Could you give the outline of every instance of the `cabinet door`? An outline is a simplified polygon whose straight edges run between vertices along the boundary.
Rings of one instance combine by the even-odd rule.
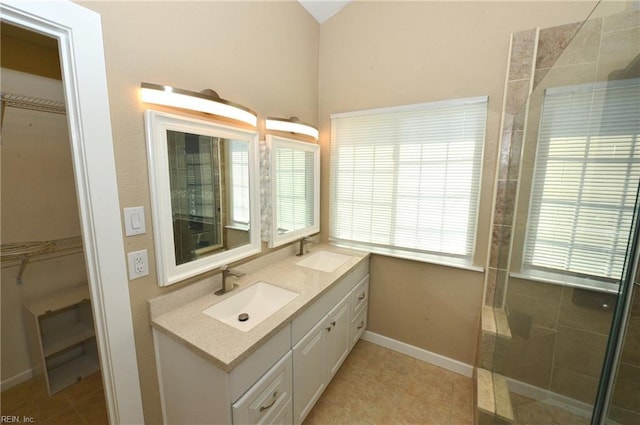
[[[299,425],[304,419],[312,408],[316,401],[320,396],[325,387],[324,358],[324,342],[325,332],[324,321],[320,321],[310,332],[293,347],[293,366],[294,424]]]
[[[365,330],[367,325],[367,311],[365,307],[351,320],[350,331],[350,349],[352,349]]]
[[[347,296],[329,313],[326,320],[324,329],[325,333],[326,373],[326,382],[329,382],[335,374],[348,354],[350,346],[349,328],[350,323],[349,310],[349,297]]]

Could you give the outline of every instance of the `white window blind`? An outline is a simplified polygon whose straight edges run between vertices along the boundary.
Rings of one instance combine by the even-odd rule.
[[[231,182],[231,191],[230,195],[232,222],[236,224],[248,224],[250,215],[249,186],[249,148],[247,142],[230,140],[230,160],[231,170],[229,174]]]
[[[525,249],[525,268],[562,272],[572,275],[618,280],[622,272],[640,175],[640,79],[635,79],[552,89],[546,89],[538,139],[537,153]]]
[[[422,253],[470,259],[474,247],[479,186],[486,121],[487,97],[481,97],[363,111],[332,115],[330,237],[335,242],[365,244],[371,247],[389,248],[394,251]]]
[[[312,225],[314,208],[313,202],[314,186],[314,157],[313,152],[281,147],[274,151],[277,158],[276,180],[278,209],[277,214],[278,231],[282,233],[294,231]]]

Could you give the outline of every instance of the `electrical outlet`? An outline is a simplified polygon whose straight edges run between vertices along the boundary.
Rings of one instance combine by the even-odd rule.
[[[128,259],[129,279],[131,280],[145,276],[149,274],[147,249],[138,251],[127,253]]]

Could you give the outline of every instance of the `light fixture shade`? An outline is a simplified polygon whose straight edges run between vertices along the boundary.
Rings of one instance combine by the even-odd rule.
[[[266,130],[271,130],[303,134],[311,137],[317,140],[319,135],[318,129],[308,124],[303,123],[295,119],[275,118],[265,118],[265,126]]]
[[[201,93],[194,92],[162,85],[147,83],[142,82],[141,85],[141,99],[143,102],[175,107],[217,115],[236,120],[246,123],[255,127],[257,124],[257,114],[248,108],[220,98]]]

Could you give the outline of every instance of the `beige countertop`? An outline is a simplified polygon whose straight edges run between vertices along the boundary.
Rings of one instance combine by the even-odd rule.
[[[162,304],[180,304],[175,299],[185,295],[180,293],[184,289],[150,300],[151,320],[152,327],[175,339],[201,355],[223,370],[230,371],[271,337],[283,328],[324,293],[343,276],[368,257],[368,253],[335,247],[330,245],[312,245],[310,252],[302,257],[289,255],[237,279],[233,278],[240,287],[222,296],[217,296],[210,290],[194,299],[191,294],[184,303],[165,312],[153,307]],[[220,302],[259,281],[267,282],[299,293],[296,298],[249,331],[244,332],[206,315],[201,312],[216,303]],[[328,251],[347,255],[353,257],[332,272],[324,272],[297,265],[301,261],[319,251]],[[238,266],[239,271],[244,267]],[[216,289],[220,286],[218,282]]]

